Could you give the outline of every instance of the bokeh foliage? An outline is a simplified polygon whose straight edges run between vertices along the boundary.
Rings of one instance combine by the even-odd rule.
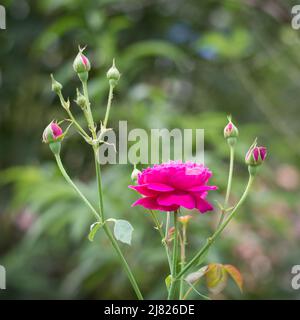
[[[233,222],[207,258],[207,262],[231,263],[239,268],[245,279],[245,290],[243,295],[233,286],[226,289],[222,295],[214,298],[299,298],[299,293],[290,287],[291,267],[299,262],[300,213],[299,198],[300,177],[299,172],[300,142],[299,114],[300,52],[299,32],[292,29],[290,23],[290,10],[297,1],[275,0],[262,1],[248,0],[187,0],[130,0],[126,1],[106,0],[50,0],[36,1],[16,0],[3,2],[7,12],[7,31],[0,30],[0,148],[1,160],[0,264],[6,266],[8,275],[6,292],[0,291],[0,298],[134,298],[133,293],[106,239],[100,232],[92,244],[87,239],[88,227],[93,221],[88,211],[62,179],[46,146],[41,144],[41,132],[52,119],[63,119],[65,115],[56,98],[51,91],[49,74],[53,73],[64,86],[64,94],[73,100],[78,83],[71,66],[79,44],[85,44],[93,67],[89,83],[94,113],[97,120],[104,117],[108,86],[105,74],[114,57],[122,74],[113,103],[111,125],[116,126],[119,120],[128,120],[130,128],[205,128],[205,162],[214,172],[213,183],[219,186],[219,191],[211,196],[211,200],[221,200],[224,195],[228,165],[228,151],[222,135],[227,113],[232,115],[240,131],[233,187],[233,202],[240,196],[247,178],[247,172],[242,160],[247,149],[256,136],[269,150],[268,159],[247,202],[240,211],[237,221]],[[129,207],[137,196],[126,187],[130,182],[131,167],[122,164],[104,167],[105,201],[106,211],[113,217],[128,219],[135,228],[132,247],[122,245],[147,298],[161,298],[165,296],[164,278],[167,274],[167,266],[160,240],[147,214],[141,209]],[[89,197],[96,202],[96,192],[92,155],[73,130],[63,145],[62,157],[67,167]],[[196,213],[189,234],[190,255],[198,249],[217,222],[217,211],[201,216]],[[74,105],[74,111],[80,118],[80,110]]]

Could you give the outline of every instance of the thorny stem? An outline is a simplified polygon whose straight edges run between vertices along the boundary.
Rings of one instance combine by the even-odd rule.
[[[174,300],[176,291],[176,286],[178,278],[177,276],[177,272],[178,252],[178,223],[177,218],[178,214],[177,211],[174,211],[174,237],[172,263],[171,279],[171,283],[168,296],[168,300]]]
[[[239,201],[223,223],[219,227],[212,236],[208,239],[206,243],[194,257],[185,266],[179,273],[175,279],[179,279],[204,255],[222,232],[236,214],[238,210],[245,200],[249,192],[251,186],[254,180],[254,175],[250,174],[249,177],[248,183],[244,192],[242,196]]]
[[[221,209],[221,214],[219,222],[217,226],[218,229],[224,220],[228,203],[231,190],[232,182],[233,171],[234,161],[234,146],[229,146],[230,148],[230,162],[228,178],[227,187],[225,198],[222,210]]]

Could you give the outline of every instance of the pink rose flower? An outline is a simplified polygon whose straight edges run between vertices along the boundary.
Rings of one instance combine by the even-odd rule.
[[[130,185],[129,188],[133,189],[144,196],[131,205],[135,206],[139,205],[151,210],[174,211],[180,208],[181,206],[188,209],[196,209],[202,213],[213,210],[212,205],[208,202],[205,199],[209,190],[216,190],[217,186],[211,186],[207,185],[208,181],[213,174],[205,166],[190,162],[183,163],[180,161],[171,161],[167,163],[155,165],[144,170],[138,175],[137,185]]]

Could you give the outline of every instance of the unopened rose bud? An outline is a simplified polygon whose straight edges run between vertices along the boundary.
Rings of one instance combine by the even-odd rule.
[[[45,143],[49,143],[57,141],[61,139],[63,135],[63,131],[60,127],[56,122],[52,121],[45,129],[43,133],[43,142]]]
[[[261,165],[264,161],[266,157],[267,153],[267,151],[266,147],[260,146],[256,146],[256,142],[255,144],[251,146],[246,155],[245,160],[246,164],[250,166],[257,166]]]
[[[131,178],[132,181],[136,182],[138,178],[139,174],[141,174],[141,171],[136,168],[136,166],[134,166],[134,170],[132,171]]]
[[[113,60],[113,64],[111,68],[109,69],[107,73],[107,77],[109,80],[111,85],[115,86],[120,78],[121,75],[119,71],[116,67],[115,64],[115,60]]]
[[[230,146],[234,146],[236,144],[237,138],[239,134],[237,127],[232,123],[231,118],[229,115],[228,120],[229,121],[228,124],[225,126],[224,131],[224,137],[227,141]]]
[[[91,68],[90,62],[89,61],[87,57],[83,54],[84,48],[83,49],[79,47],[79,52],[76,57],[73,63],[73,67],[75,72],[79,74],[82,73],[89,72]]]
[[[54,79],[53,74],[49,75],[51,76],[52,84],[52,91],[56,93],[57,94],[59,94],[61,92],[62,88],[63,87],[61,83],[60,83]]]
[[[178,221],[182,223],[183,225],[187,225],[190,220],[193,216],[191,215],[184,215],[186,216],[182,216],[178,217]]]
[[[85,109],[87,105],[85,96],[81,94],[79,90],[77,88],[77,97],[75,101],[77,105],[83,109]]]
[[[61,141],[63,137],[63,131],[60,127],[56,122],[52,121],[45,129],[43,133],[42,139],[44,143],[47,143],[54,154],[59,154],[61,146]]]

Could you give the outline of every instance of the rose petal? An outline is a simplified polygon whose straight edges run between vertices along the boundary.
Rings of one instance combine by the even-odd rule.
[[[168,185],[160,183],[150,183],[146,185],[148,186],[147,187],[152,190],[164,192],[171,191],[172,191],[176,190],[172,187]]]
[[[208,202],[200,197],[198,197],[196,202],[197,206],[197,209],[202,213],[204,213],[208,211],[212,211],[213,210],[213,206]]]
[[[158,204],[155,197],[145,197],[137,200],[137,201],[132,204],[132,207],[135,206],[139,205],[151,210],[172,211],[174,211],[178,209],[180,207],[177,205],[164,206]]]
[[[190,195],[189,194],[181,195],[170,194],[168,195],[162,195],[158,197],[157,202],[161,205],[167,206],[174,205],[182,206],[188,209],[192,209],[195,208],[195,202],[194,198]]]
[[[206,186],[195,186],[191,188],[188,189],[189,192],[200,192],[212,190],[216,190],[218,189],[217,186],[208,186],[204,185]]]
[[[266,147],[260,147],[259,150],[261,159],[264,161],[266,157],[267,153],[267,151]]]
[[[155,196],[159,193],[152,190],[149,190],[147,187],[147,185],[129,185],[128,187],[134,190],[135,190],[141,194],[145,196]]]
[[[258,161],[259,157],[260,153],[259,155],[259,148],[257,147],[255,147],[253,151],[253,156],[255,161]]]

